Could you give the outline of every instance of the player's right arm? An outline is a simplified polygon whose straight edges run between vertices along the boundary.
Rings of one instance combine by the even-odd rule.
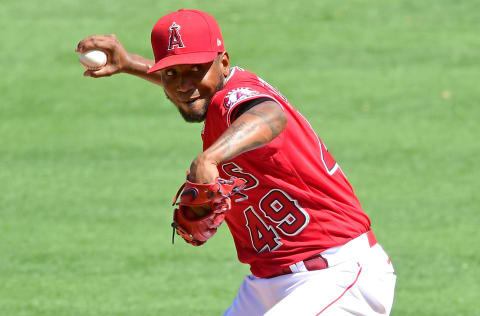
[[[88,76],[96,78],[114,75],[120,73],[127,73],[149,81],[158,85],[162,85],[161,82],[160,72],[154,72],[148,75],[146,71],[154,65],[154,61],[143,57],[139,55],[129,53],[120,42],[115,35],[111,34],[109,35],[95,35],[87,37],[79,42],[75,51],[81,53],[94,49],[102,50],[108,55],[107,64],[101,69],[96,71],[92,70],[88,70],[84,72],[84,76]]]

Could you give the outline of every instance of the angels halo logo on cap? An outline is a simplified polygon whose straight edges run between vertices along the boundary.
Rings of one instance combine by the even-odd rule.
[[[160,18],[154,26],[151,33],[151,42],[153,51],[155,58],[155,64],[146,73],[151,73],[171,66],[183,64],[198,64],[207,63],[213,61],[218,54],[225,51],[222,35],[217,21],[211,16],[203,11],[195,10],[187,10],[182,9],[170,13]]]
[[[185,46],[181,38],[180,32],[181,26],[177,25],[174,21],[171,26],[169,28],[170,32],[168,50],[172,50],[176,45],[180,48],[184,48]]]

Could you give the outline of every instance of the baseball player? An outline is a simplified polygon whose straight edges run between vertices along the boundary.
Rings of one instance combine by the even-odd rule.
[[[160,17],[150,34],[155,61],[127,52],[114,35],[98,35],[87,37],[78,44],[77,51],[82,53],[92,49],[99,49],[107,52],[108,60],[106,67],[96,71],[88,70],[83,75],[97,78],[118,73],[129,73],[162,86],[168,99],[173,103],[187,122],[203,122],[203,152],[193,159],[186,182],[177,195],[180,206],[174,210],[174,228],[191,245],[200,246],[213,236],[218,226],[225,221],[231,231],[240,262],[250,265],[252,274],[245,277],[232,304],[225,312],[227,316],[272,315],[388,315],[392,307],[396,277],[390,259],[376,240],[366,215],[339,165],[307,121],[288,101],[281,93],[254,73],[231,65],[218,24],[212,16],[197,10],[179,10]]]

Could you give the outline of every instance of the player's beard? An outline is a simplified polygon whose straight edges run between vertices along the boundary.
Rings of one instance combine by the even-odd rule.
[[[205,119],[207,114],[208,106],[210,102],[211,98],[209,99],[205,99],[203,104],[201,106],[200,111],[194,112],[187,112],[185,111],[181,108],[177,106],[176,107],[178,111],[186,122],[193,123],[203,122]],[[169,98],[167,94],[166,93],[167,98],[173,103],[173,101]]]
[[[225,79],[222,73],[220,73],[219,76],[220,78],[218,86],[215,88],[215,92],[208,98],[204,100],[204,104],[201,105],[201,108],[199,112],[195,113],[189,113],[180,108],[181,107],[176,106],[177,109],[185,121],[191,123],[196,123],[203,122],[206,118],[208,107],[211,100],[215,93],[219,91],[224,87],[225,83]],[[165,95],[167,98],[169,100],[174,104],[173,100],[169,97],[165,90],[164,91]]]

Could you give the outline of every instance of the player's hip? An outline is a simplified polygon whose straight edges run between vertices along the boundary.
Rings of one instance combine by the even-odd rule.
[[[268,273],[264,273],[261,277],[271,278],[283,275],[295,273],[321,270],[334,267],[345,262],[356,262],[364,264],[368,267],[375,267],[375,269],[382,269],[389,272],[393,272],[393,268],[390,259],[384,250],[378,243],[372,231],[369,231],[340,246],[333,247],[321,252],[314,253],[310,253],[306,259],[294,262],[292,264],[281,266],[270,266]]]

